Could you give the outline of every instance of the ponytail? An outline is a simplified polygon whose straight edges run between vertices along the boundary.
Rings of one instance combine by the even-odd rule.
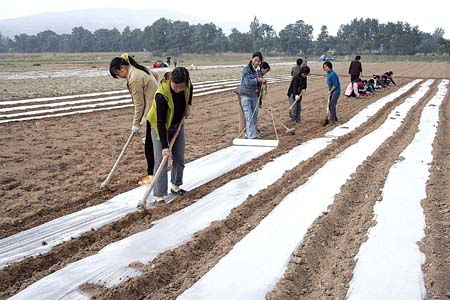
[[[110,66],[110,73],[112,77],[117,78],[116,72],[120,70],[121,66],[129,66],[130,64],[134,67],[143,71],[148,74],[150,74],[150,72],[146,67],[139,64],[131,57],[133,56],[129,56],[128,53],[123,53],[120,57],[116,57],[111,61]]]
[[[129,59],[129,63],[134,67],[143,71],[148,74],[150,74],[149,69],[144,66],[139,64],[130,56],[127,58]]]

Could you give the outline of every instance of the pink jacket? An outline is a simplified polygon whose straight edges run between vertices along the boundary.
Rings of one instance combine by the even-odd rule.
[[[356,97],[360,97],[360,95],[358,91],[358,85],[355,81],[355,83],[349,83],[345,91],[345,95],[350,97],[352,95],[352,91],[353,91]]]

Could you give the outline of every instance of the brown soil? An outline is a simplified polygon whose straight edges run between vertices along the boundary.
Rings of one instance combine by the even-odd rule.
[[[358,252],[361,245],[367,238],[367,230],[375,224],[373,213],[373,205],[381,199],[381,192],[390,168],[399,158],[400,154],[413,139],[420,119],[420,113],[427,102],[437,91],[435,83],[433,88],[428,93],[410,112],[400,129],[360,166],[338,195],[329,212],[317,219],[310,228],[300,248],[294,254],[283,279],[279,281],[275,289],[268,295],[268,299],[344,299],[346,294],[355,264],[355,256]]]
[[[137,186],[136,181],[146,172],[142,143],[137,138],[131,145],[123,163],[113,179],[114,192],[97,188],[109,171],[129,133],[133,109],[122,109],[113,111],[59,118],[0,125],[1,164],[0,179],[0,237],[4,237],[67,214],[102,202]],[[295,257],[285,276],[292,281],[282,280],[269,297],[273,299],[320,299],[325,298],[340,299],[345,293],[352,270],[354,254],[365,237],[366,230],[372,223],[372,209],[389,168],[415,133],[420,109],[425,102],[421,101],[396,136],[390,139],[359,168],[353,179],[346,184],[329,212],[315,222]],[[111,299],[173,299],[189,287],[203,275],[247,233],[256,226],[288,193],[301,184],[331,158],[379,126],[394,107],[405,99],[406,95],[389,105],[354,133],[337,139],[332,145],[285,174],[282,179],[247,200],[244,204],[233,210],[229,217],[196,234],[192,241],[174,250],[163,253],[150,264],[138,267],[144,275],[109,290],[90,285],[83,287],[98,298]],[[0,297],[12,295],[41,278],[77,260],[95,253],[108,244],[150,227],[152,221],[160,219],[189,205],[199,198],[228,182],[251,172],[300,143],[322,135],[331,128],[322,127],[325,112],[326,94],[324,78],[311,78],[308,84],[308,94],[303,103],[303,122],[296,126],[296,136],[285,136],[281,127],[281,143],[277,149],[193,191],[168,205],[156,208],[149,216],[133,213],[120,220],[55,247],[49,253],[14,264],[0,271]],[[237,133],[237,106],[235,95],[229,92],[194,98],[194,111],[186,126],[186,160],[190,161],[228,146]],[[449,240],[448,207],[448,175],[448,155],[448,145],[443,141],[434,153],[437,163],[433,164],[431,181],[436,199],[427,210],[427,222],[433,224],[426,268],[427,288],[436,295],[444,295],[448,276],[440,274],[443,265],[449,266],[448,247]],[[125,88],[120,86],[103,89],[102,83],[108,81],[123,86],[123,81],[104,78],[94,84],[89,79],[61,78],[61,90],[51,93],[34,81],[21,92],[15,89],[18,98],[50,96],[61,93],[68,80],[74,81],[74,94],[106,90]],[[366,99],[351,99],[341,96],[338,105],[338,115],[342,124],[369,104],[396,89],[392,88]],[[288,122],[286,90],[288,83],[271,84],[265,107],[272,101],[275,116],[291,128],[295,126]],[[391,67],[384,64],[366,64],[366,72],[379,72],[402,67],[397,74],[421,75],[416,64],[395,65]],[[239,69],[199,71],[193,81],[204,81],[214,73],[219,75],[212,79],[239,78]],[[268,114],[263,111],[260,124],[268,139],[274,137]],[[448,129],[448,100],[441,120]],[[429,76],[445,75],[446,70],[435,67]],[[272,72],[273,76],[287,74],[288,67]],[[448,135],[448,130],[440,129],[438,142]],[[312,64],[317,74],[323,74],[318,65]],[[340,76],[343,85],[349,80],[346,76]],[[410,81],[399,77],[400,84]]]
[[[403,97],[389,105],[375,116],[357,132],[349,134],[336,140],[330,146],[288,172],[279,180],[264,190],[251,197],[243,204],[234,210],[225,220],[213,223],[210,227],[196,234],[194,240],[174,250],[163,253],[150,264],[146,266],[144,274],[112,289],[100,293],[101,299],[126,299],[130,297],[134,299],[174,299],[199,279],[218,262],[220,258],[227,254],[233,246],[258,224],[287,194],[303,183],[330,159],[371,131],[379,126],[390,112],[392,107],[402,101]],[[343,122],[348,121],[361,107],[352,106],[341,112],[340,116]],[[301,136],[314,128],[317,124],[311,123],[302,127],[299,135]],[[297,299],[294,297],[282,299]],[[314,137],[308,136],[308,140]],[[317,118],[321,115],[317,113]]]
[[[448,94],[441,109],[440,116],[440,121],[433,151],[434,159],[430,169],[431,175],[428,183],[427,194],[428,196],[422,203],[425,213],[427,226],[425,230],[426,237],[421,244],[421,249],[427,258],[424,266],[425,278],[428,299],[450,299],[450,196],[450,142],[449,138],[450,130],[450,95]]]

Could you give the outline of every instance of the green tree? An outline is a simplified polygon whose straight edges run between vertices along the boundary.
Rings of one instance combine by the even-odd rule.
[[[319,55],[328,51],[332,46],[330,43],[330,36],[328,33],[328,29],[326,25],[322,25],[321,28],[321,30],[317,38],[315,45],[316,54],[320,54]]]
[[[94,36],[89,30],[85,29],[81,26],[79,27],[74,27],[68,41],[68,45],[67,45],[70,52],[76,52],[74,53],[85,52],[96,51],[93,46],[94,42]]]
[[[228,37],[230,44],[230,50],[234,52],[248,53],[253,51],[253,44],[249,33],[242,33],[238,30],[234,27]]]
[[[168,48],[168,38],[171,31],[171,27],[172,25],[171,21],[164,18],[161,18],[156,21],[150,26],[145,27],[143,35],[143,43],[145,48],[150,51],[166,52]]]
[[[190,50],[190,44],[192,41],[194,33],[194,29],[190,25],[188,22],[182,21],[176,21],[172,23],[170,32],[168,33],[167,44],[167,50],[168,54],[173,55],[179,55]]]
[[[227,46],[226,37],[223,33],[221,29],[216,27],[215,23],[208,23],[206,24],[201,24],[193,25],[193,41],[191,45],[191,51],[195,53],[213,53],[226,51]]]
[[[115,28],[111,30],[105,29],[99,29],[94,32],[94,43],[93,47],[95,52],[102,52],[121,51],[121,35],[119,31]]]
[[[287,25],[284,29],[279,32],[279,38],[282,50],[290,55],[301,54],[307,54],[312,44],[312,37],[313,27],[307,24],[302,20],[298,20],[295,24],[291,24]]]
[[[10,39],[9,39],[5,37],[0,33],[0,52],[5,53],[3,52],[8,52],[12,45],[10,45]]]
[[[41,32],[36,35],[36,38],[40,47],[40,51],[45,52],[55,52],[59,50],[58,48],[59,40],[58,42],[59,37],[56,33],[50,30],[46,30],[46,31]]]

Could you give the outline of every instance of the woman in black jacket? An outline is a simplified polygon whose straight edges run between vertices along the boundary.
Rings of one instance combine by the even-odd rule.
[[[305,66],[300,69],[300,73],[292,78],[288,91],[287,95],[289,98],[289,102],[291,106],[290,116],[292,121],[296,123],[301,123],[301,116],[300,118],[301,111],[301,106],[302,96],[304,96],[306,92],[307,84],[307,77],[310,72],[310,68],[307,66]]]

